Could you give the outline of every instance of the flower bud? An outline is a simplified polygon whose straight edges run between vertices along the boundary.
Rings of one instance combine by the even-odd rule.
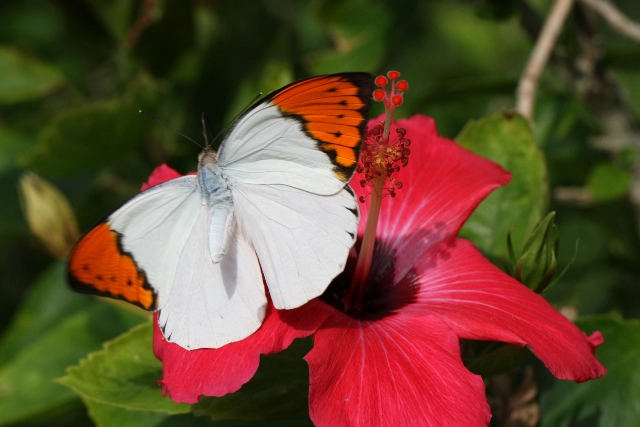
[[[64,260],[80,235],[78,224],[68,201],[64,195],[53,185],[32,172],[26,172],[21,177],[18,184],[21,205],[30,230],[40,241],[48,252],[57,258]]]
[[[550,283],[556,271],[557,257],[559,242],[559,233],[554,221],[555,217],[555,212],[550,212],[534,229],[523,246],[523,250],[515,268],[514,277],[531,289],[539,293],[543,291]]]

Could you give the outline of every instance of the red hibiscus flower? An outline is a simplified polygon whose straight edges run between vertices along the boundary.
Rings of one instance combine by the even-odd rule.
[[[185,350],[164,340],[156,323],[153,350],[163,364],[163,384],[173,401],[195,403],[200,395],[219,396],[238,390],[257,370],[260,354],[272,354],[285,348],[296,338],[314,334],[314,347],[305,358],[310,368],[310,417],[317,426],[415,425],[420,426],[487,426],[491,417],[482,378],[468,371],[461,361],[459,339],[498,341],[529,347],[557,378],[579,381],[600,377],[607,371],[594,356],[594,348],[603,341],[598,332],[589,338],[537,294],[493,266],[471,243],[455,236],[476,206],[496,187],[507,184],[511,175],[499,166],[464,149],[437,134],[434,121],[421,115],[385,127],[372,120],[362,166],[351,181],[357,196],[366,202],[362,204],[359,239],[345,270],[321,297],[295,310],[278,311],[269,306],[264,323],[256,333],[242,341],[216,349]]]

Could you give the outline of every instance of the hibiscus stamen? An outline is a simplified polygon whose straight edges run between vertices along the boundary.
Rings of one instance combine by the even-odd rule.
[[[357,171],[365,177],[359,182],[362,187],[372,186],[370,209],[351,285],[343,300],[345,308],[360,310],[363,305],[365,286],[371,267],[375,243],[375,235],[382,201],[385,196],[396,197],[396,191],[402,188],[403,184],[392,175],[408,164],[410,139],[405,138],[406,131],[401,128],[396,128],[396,134],[390,139],[390,132],[394,110],[403,103],[403,94],[408,88],[408,83],[404,80],[397,81],[401,74],[396,71],[389,71],[386,76],[378,76],[375,80],[375,84],[380,87],[373,92],[374,99],[383,102],[385,109],[385,120],[367,130],[364,138],[362,151]],[[366,197],[360,196],[359,201],[364,204]]]

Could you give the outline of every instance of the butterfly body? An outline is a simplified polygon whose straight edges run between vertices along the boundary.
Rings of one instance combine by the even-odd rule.
[[[359,215],[356,200],[346,182],[354,172],[371,99],[373,77],[364,73],[346,73],[312,78],[291,84],[263,98],[239,118],[216,153],[207,148],[199,157],[198,174],[180,177],[149,188],[128,201],[83,236],[70,254],[68,274],[70,284],[76,291],[123,299],[146,309],[159,311],[158,321],[166,339],[189,349],[218,347],[245,338],[261,326],[267,304],[265,281],[276,309],[295,308],[320,295],[344,268],[349,251],[355,242]]]
[[[200,156],[198,175],[198,181],[201,193],[204,200],[207,204],[211,218],[209,233],[210,238],[209,243],[210,253],[212,261],[216,263],[220,262],[227,252],[229,248],[230,240],[235,227],[236,223],[233,213],[233,201],[232,194],[223,176],[222,171],[218,165],[215,154],[208,147]]]

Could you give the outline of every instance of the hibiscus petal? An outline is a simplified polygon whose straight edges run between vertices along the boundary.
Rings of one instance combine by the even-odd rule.
[[[405,186],[396,192],[396,198],[386,197],[383,201],[376,235],[397,250],[396,279],[401,279],[431,244],[456,235],[463,224],[480,202],[493,190],[508,183],[512,175],[497,164],[481,157],[461,147],[456,143],[438,135],[434,119],[417,114],[409,119],[401,119],[391,126],[391,137],[395,136],[395,128],[400,127],[406,129],[406,138],[411,140],[408,166],[403,168],[393,176]],[[355,174],[351,183],[358,197],[371,193],[371,187],[362,188],[359,184],[363,174]],[[364,233],[369,203],[360,203],[361,219],[358,234]],[[369,127],[382,120],[381,116],[370,121]]]
[[[305,337],[316,331],[332,312],[331,308],[318,300],[314,300],[300,308],[292,310],[276,311],[269,301],[265,319],[259,330],[244,340],[226,345],[218,349],[207,349],[187,350],[174,343],[166,342],[157,324],[157,314],[154,318],[154,355],[163,362],[163,379],[159,382],[169,394],[171,399],[176,402],[196,403],[200,395],[213,396],[222,396],[236,391],[253,377],[258,368],[261,354],[269,355],[283,350],[288,347],[295,338]]]
[[[151,187],[162,183],[182,176],[180,173],[171,168],[165,164],[162,164],[154,169],[149,177],[147,182],[142,184],[141,190],[143,191]]]
[[[528,345],[533,352],[557,378],[584,381],[602,376],[606,371],[593,354],[601,336],[595,335],[590,339],[556,310],[543,298],[501,271],[484,258],[470,242],[462,239],[451,239],[445,244],[437,245],[424,254],[415,267],[420,286],[416,304],[405,307],[406,311],[418,313],[436,313],[462,338],[506,342],[523,346]]]
[[[310,416],[317,427],[364,426],[473,426],[488,425],[490,414],[481,377],[470,373],[461,362],[458,339],[452,331],[434,315],[410,316],[400,313],[375,321],[357,321],[337,311],[314,336],[314,347],[305,358],[310,366]]]

